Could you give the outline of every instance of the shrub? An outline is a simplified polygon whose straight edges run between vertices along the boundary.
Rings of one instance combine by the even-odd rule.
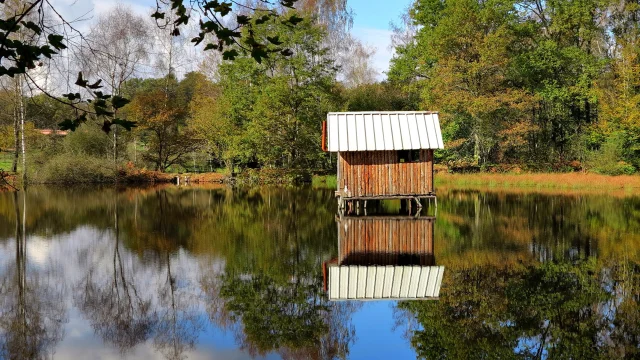
[[[64,150],[68,153],[98,157],[105,157],[113,152],[113,143],[110,137],[99,128],[93,124],[88,124],[82,127],[66,136],[64,140]]]
[[[587,156],[587,168],[596,173],[608,175],[621,175],[625,174],[629,175],[635,173],[636,170],[634,166],[628,163],[623,160],[625,148],[627,147],[626,134],[619,132],[614,132],[608,136],[598,150],[590,151]]]
[[[634,174],[636,170],[634,166],[623,161],[619,161],[614,163],[608,164],[604,163],[597,166],[593,168],[593,171],[600,174],[609,175],[630,175]]]
[[[314,175],[312,178],[312,186],[315,188],[332,189],[336,189],[337,187],[337,176],[335,175]]]
[[[113,166],[113,162],[107,159],[88,156],[75,156],[67,154],[52,156],[42,167],[34,169],[30,179],[35,182],[48,183],[100,183],[115,182],[116,178],[116,172]]]

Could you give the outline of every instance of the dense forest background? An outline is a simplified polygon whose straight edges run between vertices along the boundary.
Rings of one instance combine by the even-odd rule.
[[[241,172],[248,168],[317,171],[333,171],[336,159],[321,151],[321,124],[328,111],[431,110],[440,112],[446,149],[437,153],[437,161],[452,169],[554,171],[589,171],[607,174],[631,174],[640,168],[640,22],[640,7],[636,2],[596,0],[567,1],[455,0],[417,0],[394,30],[393,44],[395,53],[383,82],[371,65],[372,50],[349,35],[353,15],[346,0],[307,0],[296,3],[296,10],[281,9],[286,16],[297,15],[304,19],[297,25],[261,21],[255,13],[252,30],[259,39],[275,32],[264,51],[270,55],[258,62],[236,44],[237,57],[232,61],[213,51],[194,52],[188,32],[176,37],[148,17],[140,16],[121,5],[93,20],[85,38],[89,46],[72,47],[31,74],[3,79],[0,100],[0,168],[20,171],[21,157],[32,181],[105,180],[113,179],[120,169],[128,167],[164,171],[212,171]],[[102,80],[109,92],[131,100],[116,116],[135,123],[135,127],[105,133],[97,123],[88,121],[73,133],[42,133],[41,129],[57,129],[62,122],[75,116],[75,110],[40,91],[65,93],[78,71]],[[22,3],[17,0],[2,5],[5,14]]]

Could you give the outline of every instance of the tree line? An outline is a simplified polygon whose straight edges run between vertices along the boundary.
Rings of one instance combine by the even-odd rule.
[[[320,150],[320,125],[327,112],[347,107],[348,98],[359,85],[373,84],[377,76],[368,61],[373,52],[349,34],[352,14],[344,1],[300,1],[297,9],[279,8],[280,18],[295,19],[295,26],[288,21],[271,22],[259,17],[263,8],[247,9],[237,16],[249,16],[252,20],[250,32],[239,41],[251,41],[251,36],[268,40],[263,49],[267,55],[258,59],[240,43],[226,44],[226,51],[233,51],[233,59],[225,52],[200,52],[194,55],[189,34],[177,35],[121,5],[99,16],[85,35],[91,46],[73,55],[73,65],[44,79],[59,79],[73,70],[81,70],[78,80],[91,92],[110,93],[118,103],[105,108],[111,117],[101,122],[77,122],[79,110],[90,111],[93,105],[82,100],[82,94],[71,93],[56,97],[31,91],[28,86],[11,86],[18,79],[8,79],[0,97],[4,118],[0,120],[0,149],[13,149],[11,170],[18,170],[19,147],[24,141],[32,155],[25,166],[35,180],[53,181],[70,172],[93,174],[87,180],[108,180],[127,164],[159,171],[211,171],[222,168],[232,172],[248,168],[266,168],[320,170],[332,168],[330,158]],[[45,136],[32,129],[70,129],[75,131],[65,136]],[[15,122],[17,112],[27,123],[25,141],[18,139],[22,131]],[[76,102],[74,107],[65,103],[71,96]],[[101,79],[95,89],[91,79]],[[355,47],[359,54],[356,58],[350,53]]]
[[[0,104],[3,108],[0,148],[14,150],[10,169],[17,170],[19,149],[32,165],[36,179],[54,179],[72,169],[110,180],[126,165],[162,171],[242,171],[249,168],[326,171],[335,169],[335,159],[321,151],[321,123],[328,111],[433,110],[440,111],[446,148],[435,155],[451,169],[475,170],[520,168],[535,171],[592,171],[609,174],[633,174],[640,165],[638,119],[639,109],[638,10],[634,3],[598,1],[558,2],[495,0],[415,1],[395,30],[393,41],[395,52],[385,81],[380,81],[370,62],[372,51],[349,35],[353,15],[345,0],[300,0],[292,7],[267,8],[256,5],[236,11],[237,30],[230,41],[216,44],[202,30],[203,23],[190,29],[182,21],[180,10],[156,12],[150,18],[134,14],[131,9],[121,6],[99,16],[84,37],[88,45],[73,53],[73,65],[60,68],[54,56],[42,81],[27,71],[29,78],[5,78]],[[55,99],[45,93],[29,91],[29,86],[66,79],[81,87]],[[76,129],[64,138],[41,136],[28,128]],[[105,121],[86,122],[87,111],[105,114]],[[91,104],[85,99],[87,93],[99,96]],[[158,27],[158,19],[174,25]],[[74,107],[58,102],[72,99]],[[193,43],[204,42],[194,53]],[[82,71],[76,80],[74,70]]]
[[[402,26],[398,26],[394,40],[396,52],[389,71],[389,80],[400,84],[416,98],[418,107],[441,111],[447,150],[441,154],[444,159],[482,167],[498,164],[512,164],[536,170],[562,170],[583,169],[612,174],[633,173],[640,166],[638,121],[640,93],[639,50],[640,28],[638,3],[631,1],[622,1],[458,0],[448,1],[418,0],[410,8]]]

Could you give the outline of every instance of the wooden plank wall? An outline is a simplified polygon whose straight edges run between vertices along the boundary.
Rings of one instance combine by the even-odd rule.
[[[420,162],[399,163],[398,151],[388,151],[340,152],[338,158],[338,190],[343,191],[346,185],[350,197],[360,197],[406,195],[426,195],[434,192],[433,179],[433,150],[420,150]]]
[[[350,218],[345,217],[338,222],[339,257],[338,265],[414,265],[429,266],[434,264],[434,250],[433,239],[435,218],[406,219],[374,217]]]

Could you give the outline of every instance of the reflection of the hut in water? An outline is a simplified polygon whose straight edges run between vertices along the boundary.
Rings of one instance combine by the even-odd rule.
[[[438,299],[445,267],[435,265],[433,241],[435,217],[381,216],[370,216],[360,217],[338,216],[337,220],[338,228],[338,258],[325,264],[325,287],[331,300],[403,300]]]

